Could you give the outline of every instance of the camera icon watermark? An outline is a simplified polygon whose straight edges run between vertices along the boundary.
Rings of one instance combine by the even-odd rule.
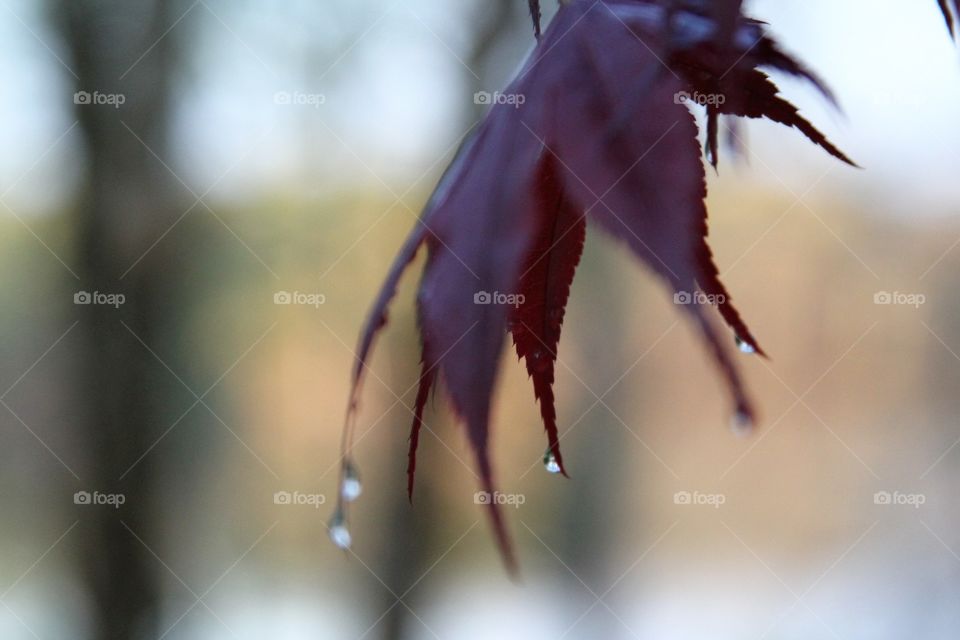
[[[889,492],[887,491],[879,491],[874,494],[873,501],[875,505],[892,506],[911,506],[918,509],[927,502],[925,494],[917,493],[902,493],[898,491]]]
[[[526,103],[526,96],[523,94],[512,94],[508,93],[480,91],[474,94],[474,104],[482,106],[505,105],[510,105],[517,109]]]
[[[292,92],[284,91],[279,91],[274,94],[273,99],[275,104],[283,106],[307,106],[319,109],[322,105],[326,104],[326,98],[325,94],[319,93],[307,93],[296,91]]]
[[[718,509],[726,502],[726,498],[725,494],[717,493],[702,493],[698,491],[678,491],[673,496],[673,504],[685,506],[689,505],[698,506],[709,506]]]
[[[102,93],[98,91],[91,92],[83,91],[79,91],[74,94],[73,99],[74,104],[83,106],[90,105],[101,105],[112,106],[118,110],[126,101],[126,96],[120,93],[114,94]]]
[[[111,306],[118,308],[125,303],[126,298],[124,294],[120,293],[104,293],[97,291],[92,292],[82,291],[76,291],[73,296],[73,301],[75,305],[102,305]]]
[[[911,306],[917,309],[926,302],[926,296],[921,293],[907,293],[896,291],[891,292],[887,291],[877,291],[872,298],[875,305],[884,305]]]
[[[526,502],[525,494],[504,493],[499,491],[490,492],[484,491],[476,491],[473,498],[474,504],[481,505],[502,505],[511,506],[518,508]]]
[[[317,309],[326,302],[326,298],[324,294],[316,293],[310,293],[295,291],[291,292],[287,291],[276,291],[273,296],[274,305],[293,305],[312,306]]]
[[[126,501],[126,496],[121,493],[102,493],[98,491],[89,492],[87,491],[76,491],[73,496],[73,500],[74,504],[84,506],[100,506],[102,505],[111,506],[115,509],[119,509]]]
[[[673,300],[675,305],[703,305],[718,306],[726,303],[726,296],[722,294],[707,294],[701,291],[688,292],[686,291],[679,291],[674,294]]]
[[[502,305],[511,306],[517,308],[525,303],[525,296],[522,294],[512,294],[497,292],[481,291],[474,293],[473,300],[475,305]]]
[[[275,505],[294,506],[309,506],[314,508],[318,508],[326,503],[326,495],[317,493],[304,493],[297,491],[290,492],[288,491],[278,491],[273,494],[273,502]]]
[[[674,104],[684,104],[691,103],[700,106],[721,106],[726,103],[727,98],[723,93],[703,93],[696,91],[692,93],[681,91],[674,94]]]

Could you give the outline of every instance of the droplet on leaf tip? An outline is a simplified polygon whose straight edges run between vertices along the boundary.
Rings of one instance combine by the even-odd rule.
[[[329,536],[332,542],[339,548],[344,550],[349,549],[352,543],[352,537],[346,525],[344,516],[341,512],[337,512],[331,520],[329,528]]]
[[[545,371],[551,364],[550,360],[547,356],[546,352],[541,349],[537,349],[530,354],[530,362],[533,370],[540,372]]]
[[[748,342],[744,340],[738,336],[736,336],[735,339],[736,344],[739,351],[745,354],[752,354],[756,353],[755,348]]]
[[[355,465],[351,462],[347,462],[345,467],[340,486],[340,492],[343,499],[349,503],[355,500],[362,494],[362,486],[360,478]]]
[[[544,455],[543,462],[546,471],[552,474],[560,473],[562,469],[557,459],[552,450],[548,449]]]
[[[743,409],[738,409],[731,420],[730,426],[731,430],[736,436],[745,437],[751,435],[754,429],[754,420],[752,415],[747,411]]]

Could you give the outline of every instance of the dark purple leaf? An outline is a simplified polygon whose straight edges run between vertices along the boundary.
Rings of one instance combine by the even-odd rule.
[[[415,402],[414,415],[409,442],[408,461],[408,498],[412,503],[415,480],[416,462],[416,456],[419,440],[420,432],[423,425],[423,415],[427,401],[435,379],[434,369],[424,360],[422,364],[422,369],[418,384],[418,392]]]
[[[429,250],[418,297],[418,313],[423,349],[419,388],[413,409],[408,468],[408,491],[412,494],[423,411],[431,388],[443,389],[458,418],[464,423],[483,490],[494,492],[494,476],[489,454],[491,407],[503,345],[508,330],[533,382],[550,450],[562,469],[553,385],[563,316],[586,231],[585,217],[623,243],[666,284],[696,324],[729,389],[738,422],[751,422],[753,410],[724,338],[713,322],[711,305],[697,303],[706,295],[746,350],[763,353],[720,280],[707,240],[706,184],[696,119],[688,103],[693,95],[724,96],[707,104],[707,150],[712,163],[716,161],[719,115],[765,118],[793,127],[840,160],[851,161],[783,99],[762,66],[810,80],[832,99],[822,83],[798,62],[781,52],[760,23],[742,18],[738,0],[574,0],[563,4],[519,76],[503,93],[514,100],[495,105],[442,178],[419,223],[396,259],[361,336],[348,413],[345,461],[348,457],[361,383],[374,338],[386,322],[386,311],[401,275],[423,243]],[[507,566],[513,571],[515,562],[501,512],[493,502],[486,507]],[[531,13],[537,22],[540,3],[530,2]]]
[[[737,336],[759,352],[763,351],[737,313],[719,281],[706,240],[705,177],[696,142],[696,125],[692,113],[675,97],[686,89],[683,81],[669,72],[657,73],[647,88],[647,98],[633,113],[632,124],[613,140],[607,135],[610,118],[632,96],[630,84],[622,81],[624,77],[650,77],[650,69],[660,70],[660,62],[651,50],[657,43],[656,32],[643,32],[640,38],[603,4],[590,8],[582,4],[581,27],[567,36],[580,54],[570,65],[570,78],[591,78],[568,97],[556,115],[558,131],[578,131],[577,135],[559,136],[548,144],[559,157],[566,185],[578,205],[609,234],[625,242],[644,263],[666,280],[681,300],[694,299],[701,290],[712,295]],[[752,413],[734,366],[728,361],[719,339],[700,304],[688,304],[683,307],[694,316],[727,378],[738,412]]]
[[[534,27],[535,36],[538,40],[541,36],[541,22],[542,14],[539,0],[528,0],[529,8]]]
[[[567,476],[560,449],[553,390],[555,365],[563,320],[571,286],[582,251],[586,232],[585,216],[580,209],[575,208],[563,190],[555,159],[548,153],[541,162],[535,215],[538,226],[535,243],[527,258],[524,271],[520,277],[519,291],[523,303],[512,312],[509,323],[518,356],[525,361],[527,371],[533,382],[535,397],[539,402],[541,415],[548,438],[548,451],[552,453],[561,473]]]
[[[960,16],[960,1],[956,0],[938,0],[939,6],[943,14],[951,36],[955,36],[955,16]]]

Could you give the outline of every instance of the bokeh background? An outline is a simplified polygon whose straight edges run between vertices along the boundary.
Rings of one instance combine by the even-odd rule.
[[[845,111],[834,113],[807,86],[779,77],[787,95],[865,169],[843,167],[791,131],[754,121],[745,125],[746,156],[728,155],[710,184],[711,239],[725,280],[773,359],[741,358],[764,419],[753,438],[737,438],[728,431],[727,400],[695,333],[654,278],[602,234],[591,234],[569,307],[556,387],[570,480],[546,474],[540,462],[545,442],[528,381],[513,357],[505,357],[495,416],[495,458],[501,490],[524,501],[507,512],[522,564],[522,585],[508,581],[479,507],[466,439],[441,400],[429,408],[414,506],[405,501],[405,449],[419,352],[412,313],[419,261],[403,284],[366,387],[356,453],[366,491],[352,512],[353,549],[347,554],[329,543],[326,525],[336,493],[339,435],[357,332],[379,282],[456,146],[484,113],[473,93],[501,89],[533,43],[522,0],[1,0],[0,10],[0,333],[0,637],[14,639],[479,638],[955,638],[960,626],[960,539],[956,490],[960,477],[960,119],[960,57],[933,2],[756,0],[748,6],[833,86]],[[77,292],[121,295],[124,304],[75,304]],[[311,295],[324,304],[274,304],[278,291]],[[276,504],[276,492],[296,493],[301,504]]]

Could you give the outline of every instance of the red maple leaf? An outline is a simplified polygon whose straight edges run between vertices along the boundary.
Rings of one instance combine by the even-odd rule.
[[[417,447],[425,404],[432,387],[442,388],[467,432],[484,492],[494,492],[494,475],[489,454],[490,411],[505,337],[509,332],[531,378],[547,435],[547,457],[554,470],[566,473],[560,449],[553,390],[555,365],[565,307],[583,245],[587,222],[623,243],[669,287],[695,322],[731,394],[735,418],[751,424],[754,412],[723,337],[711,319],[711,303],[732,330],[743,351],[764,353],[740,316],[720,278],[708,245],[705,171],[694,108],[706,107],[706,148],[711,163],[717,163],[717,122],[720,115],[765,118],[793,127],[841,161],[851,162],[786,100],[761,66],[808,79],[832,99],[819,80],[775,44],[761,23],[741,17],[739,0],[713,3],[654,0],[575,0],[564,4],[538,42],[528,62],[454,160],[392,266],[360,338],[345,438],[345,474],[353,473],[350,446],[360,388],[374,338],[387,321],[387,311],[403,272],[424,244],[429,250],[416,304],[423,351],[409,450],[408,488],[412,496]],[[516,567],[501,511],[493,500],[486,506],[503,556],[510,569]],[[347,513],[341,498],[335,518],[342,528]],[[539,25],[539,2],[529,2],[535,23]]]

